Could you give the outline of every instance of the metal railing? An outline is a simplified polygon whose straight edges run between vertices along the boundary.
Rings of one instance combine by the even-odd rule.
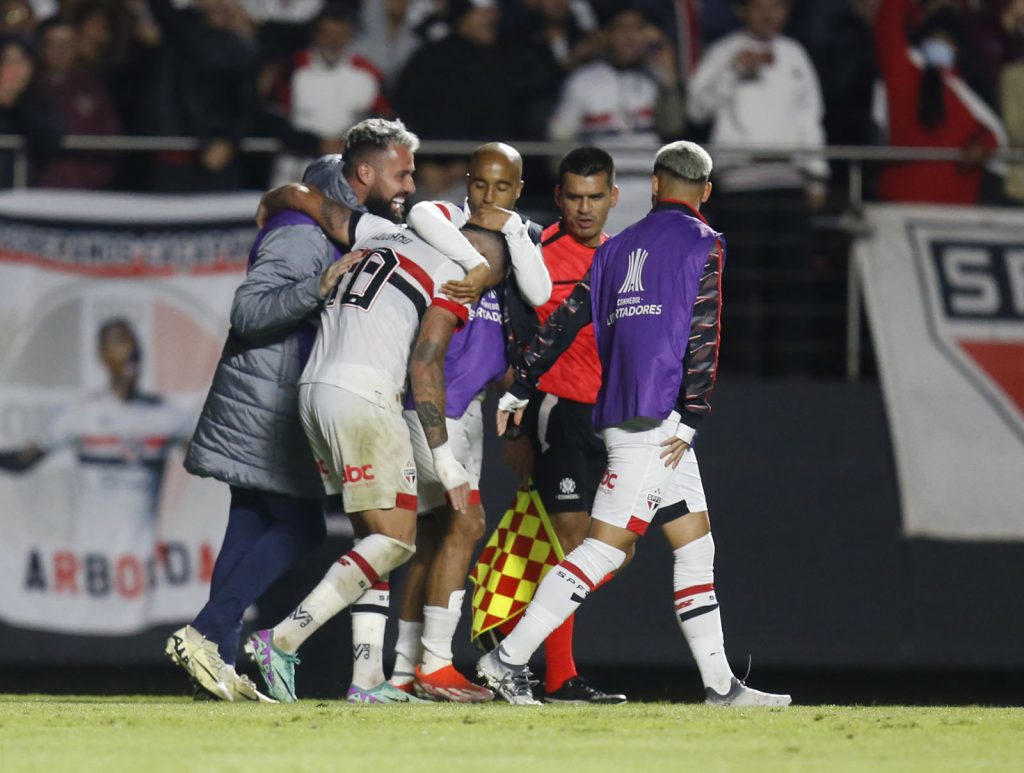
[[[704,146],[716,160],[749,163],[820,159],[848,164],[848,176],[846,210],[832,223],[855,239],[867,233],[863,217],[865,177],[864,168],[869,164],[898,162],[959,161],[964,159],[962,151],[956,148],[873,146],[830,146],[814,149],[798,146],[768,146],[748,147],[709,145]],[[194,151],[201,147],[198,139],[190,137],[67,135],[60,140],[60,148],[68,151],[135,152]],[[855,380],[860,377],[862,353],[861,283],[855,262],[851,257],[848,261],[846,294],[845,371],[847,379]],[[645,147],[608,141],[601,145],[615,157],[617,171],[622,174],[649,174],[656,146]],[[0,135],[0,151],[7,150],[14,152],[13,188],[23,188],[28,186],[29,169],[25,138],[17,135]],[[420,156],[469,156],[480,143],[473,141],[425,140],[418,151]],[[567,142],[524,141],[513,143],[524,157],[559,158],[579,143]],[[238,143],[242,153],[274,154],[284,150],[282,143],[273,138],[245,138]],[[991,160],[1005,163],[1024,163],[1024,148],[1002,148],[995,151]]]

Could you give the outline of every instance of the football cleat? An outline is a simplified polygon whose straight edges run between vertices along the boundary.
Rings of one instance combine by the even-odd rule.
[[[207,639],[197,630],[189,624],[171,634],[166,643],[165,653],[172,662],[181,667],[191,676],[200,687],[218,700],[231,701],[235,698],[231,685],[233,669],[225,664],[219,653],[217,644]]]
[[[626,703],[628,699],[624,694],[608,694],[594,687],[578,676],[569,679],[556,691],[545,694],[544,700],[549,703],[586,704],[612,705]]]
[[[476,667],[477,674],[494,692],[508,702],[517,705],[543,705],[533,697],[532,686],[536,682],[531,679],[531,674],[527,665],[511,665],[501,660],[498,648],[478,659]]]
[[[235,701],[249,701],[265,703],[277,703],[280,702],[258,691],[257,687],[251,679],[245,675],[239,675],[235,673],[235,680],[232,685],[235,695]]]
[[[295,684],[295,666],[301,663],[297,655],[284,652],[273,645],[271,630],[261,630],[250,635],[244,644],[244,650],[257,666],[271,698],[283,703],[296,701]]]
[[[416,666],[416,688],[419,693],[434,700],[461,703],[480,703],[494,700],[494,692],[488,688],[477,685],[470,681],[450,664],[434,672],[424,673],[420,666]]]
[[[792,701],[791,696],[787,694],[775,694],[762,692],[746,686],[744,682],[733,676],[730,687],[727,693],[721,694],[710,687],[705,688],[705,704],[714,706],[735,707],[782,707],[789,706]]]
[[[410,693],[385,681],[373,688],[367,689],[361,688],[354,685],[350,686],[347,692],[346,699],[349,703],[385,704],[406,703],[419,703],[424,701]]]

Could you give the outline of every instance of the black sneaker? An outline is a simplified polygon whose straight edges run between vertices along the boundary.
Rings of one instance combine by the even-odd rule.
[[[580,677],[576,676],[567,680],[556,692],[545,694],[545,701],[549,703],[588,704],[601,704],[608,705],[625,703],[629,699],[623,694],[608,694],[590,685]]]

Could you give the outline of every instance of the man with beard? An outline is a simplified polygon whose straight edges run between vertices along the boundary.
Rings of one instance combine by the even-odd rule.
[[[266,220],[264,207],[260,234],[253,248],[248,276],[236,292],[231,311],[232,326],[186,461],[186,468],[195,475],[214,477],[230,485],[232,497],[227,529],[211,582],[210,600],[192,623],[173,633],[167,643],[167,655],[197,681],[202,689],[223,700],[259,699],[259,693],[239,679],[234,669],[244,611],[302,555],[324,537],[323,487],[298,418],[297,381],[310,352],[315,329],[311,324],[349,266],[312,218],[289,211]],[[412,176],[418,139],[399,122],[370,118],[348,131],[346,156],[320,159],[308,168],[304,179],[352,209],[369,209],[399,223],[404,217],[404,199],[415,190]],[[344,233],[340,243],[351,244],[350,234]]]

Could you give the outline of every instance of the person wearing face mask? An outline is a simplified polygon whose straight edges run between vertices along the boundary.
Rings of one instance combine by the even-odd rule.
[[[876,56],[885,86],[885,111],[890,144],[894,146],[915,146],[961,148],[964,156],[958,161],[896,162],[885,165],[879,183],[879,195],[885,200],[933,203],[974,204],[978,202],[984,165],[995,148],[1007,143],[1000,120],[960,77],[958,62],[964,39],[963,18],[957,7],[943,0],[933,1],[920,6],[912,0],[882,0],[876,20],[875,37]],[[915,45],[907,31],[916,17],[918,23]]]

